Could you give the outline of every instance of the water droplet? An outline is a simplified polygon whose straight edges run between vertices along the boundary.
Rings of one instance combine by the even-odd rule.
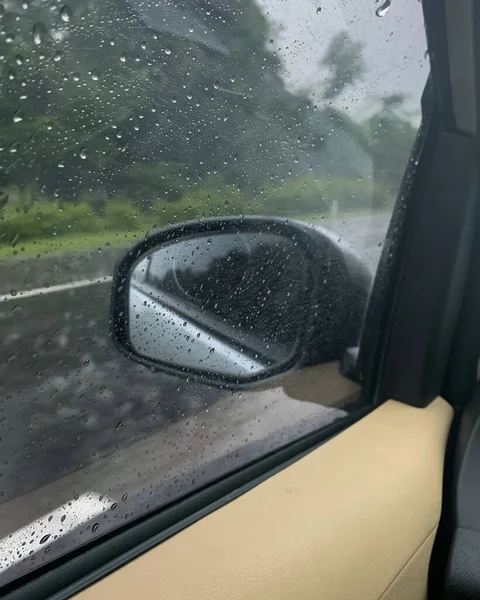
[[[13,122],[16,123],[20,122],[24,119],[23,118],[21,115],[20,110],[18,110],[14,113],[13,118]]]
[[[165,54],[170,55],[171,53],[171,49],[168,47],[167,46],[164,50]]]
[[[42,42],[43,37],[45,33],[45,29],[43,25],[39,23],[35,23],[33,27],[32,32],[33,40],[36,45],[40,45]]]
[[[10,145],[9,150],[9,152],[12,153],[17,153],[19,148],[19,146],[18,142],[14,142]]]
[[[126,54],[124,53],[122,53],[120,57],[120,61],[122,62],[126,62]]]
[[[20,237],[18,233],[16,233],[12,239],[11,238],[10,245],[11,247],[15,247],[16,246],[18,242]]]
[[[117,507],[117,503],[113,503],[111,506],[111,510],[115,510]]]
[[[71,20],[72,15],[72,11],[70,7],[71,6],[65,5],[60,9],[60,16],[62,20],[63,21],[67,23]]]
[[[77,82],[80,80],[80,76],[79,73],[74,73],[73,76],[73,80]]]
[[[8,33],[5,39],[7,43],[13,43],[14,39],[13,35],[9,34]]]
[[[21,65],[23,64],[23,58],[19,55],[17,55],[15,59],[16,64],[20,66]]]
[[[40,544],[43,544],[47,542],[50,537],[51,534],[47,534],[43,536],[40,540]]]
[[[36,215],[36,219],[39,220],[41,220],[43,218],[43,214],[42,212],[38,212]]]
[[[321,7],[317,7],[316,12],[316,14],[320,14],[322,10],[322,9]]]
[[[97,524],[96,522],[92,527],[92,533],[94,533],[98,530],[99,526],[98,522]]]
[[[274,44],[274,40],[272,39],[269,40],[269,45],[273,45]]]
[[[86,148],[82,148],[80,151],[79,155],[81,159],[85,160],[88,156],[88,149]]]
[[[116,426],[116,430],[118,430],[122,428],[124,424],[121,420]]]
[[[59,51],[58,50],[54,56],[54,61],[56,62],[60,61],[62,57],[62,53]]]
[[[95,81],[99,79],[100,75],[100,73],[98,69],[94,69],[91,74],[92,79],[95,80]]]
[[[215,81],[213,85],[214,89],[218,89],[219,85],[219,82],[217,81]]]
[[[128,493],[126,493],[122,496],[121,500],[122,498],[122,501],[126,501],[128,497]]]
[[[385,0],[381,6],[376,9],[375,14],[377,17],[381,17],[385,16],[389,9],[391,5],[391,0]]]
[[[28,10],[29,6],[29,2],[25,0],[24,0],[21,5],[23,10]]]

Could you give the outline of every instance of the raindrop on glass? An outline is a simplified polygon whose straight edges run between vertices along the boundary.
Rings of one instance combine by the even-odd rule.
[[[322,9],[321,7],[317,7],[316,12],[316,14],[320,14],[322,10]]]
[[[374,14],[378,17],[384,17],[390,8],[391,4],[391,0],[385,0],[382,5],[377,8]]]
[[[17,123],[23,120],[23,118],[21,114],[20,110],[18,110],[14,113],[13,118],[13,122],[16,123]]]
[[[38,23],[33,26],[32,32],[33,40],[35,44],[35,45],[39,45],[42,43],[42,39],[44,35],[45,31],[44,26]]]
[[[81,159],[85,160],[88,156],[88,149],[86,148],[82,148],[80,151],[79,155]]]
[[[94,69],[91,74],[92,79],[95,80],[95,81],[99,79],[100,75],[100,73],[98,69]]]
[[[71,6],[65,5],[60,9],[60,16],[62,20],[63,21],[67,23],[71,20],[72,15],[72,11],[70,7]]]

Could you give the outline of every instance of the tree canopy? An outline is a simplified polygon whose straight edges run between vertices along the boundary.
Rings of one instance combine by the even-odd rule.
[[[61,205],[85,202],[100,212],[109,203],[134,202],[143,214],[157,210],[156,205],[183,202],[186,207],[218,193],[223,205],[241,191],[253,212],[261,212],[264,189],[280,188],[290,181],[330,177],[358,180],[373,175],[366,163],[379,160],[381,179],[394,194],[416,129],[396,110],[402,103],[401,93],[384,99],[383,110],[366,124],[356,123],[338,108],[315,106],[306,93],[291,94],[281,77],[281,62],[269,46],[269,25],[255,1],[228,3],[215,0],[180,0],[158,3],[147,0],[73,0],[68,4],[51,4],[45,0],[8,0],[1,15],[0,64],[2,72],[0,94],[1,150],[0,184],[4,198],[15,190],[27,207],[37,202],[54,201]],[[330,102],[361,79],[366,69],[362,43],[351,39],[346,32],[339,32],[331,41],[320,64],[330,70],[323,98]],[[212,193],[195,192],[210,186]],[[325,206],[325,199],[318,198],[318,206]],[[382,127],[381,135],[371,135]]]

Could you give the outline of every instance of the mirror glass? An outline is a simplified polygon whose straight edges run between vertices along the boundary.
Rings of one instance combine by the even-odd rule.
[[[286,364],[295,354],[308,309],[307,294],[308,262],[294,240],[271,233],[217,233],[173,241],[155,249],[140,259],[132,269],[129,284],[129,324],[130,344],[135,352],[151,361],[206,374],[248,379]]]

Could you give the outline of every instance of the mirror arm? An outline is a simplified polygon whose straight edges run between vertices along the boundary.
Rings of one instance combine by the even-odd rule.
[[[362,375],[359,366],[358,355],[359,357],[359,346],[354,347],[350,347],[346,349],[341,359],[340,364],[340,371],[343,376],[357,383],[362,384]]]

